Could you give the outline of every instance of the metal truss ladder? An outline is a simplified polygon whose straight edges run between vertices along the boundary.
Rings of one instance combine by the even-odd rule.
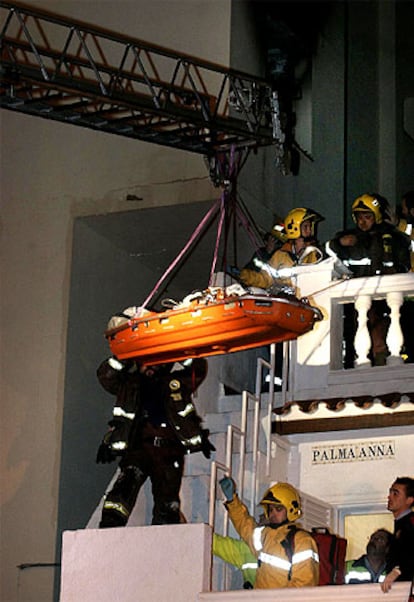
[[[277,136],[275,113],[278,109],[274,94],[265,80],[149,44],[142,41],[16,3],[1,0],[0,5],[0,44],[1,58],[0,107],[7,109],[105,132],[177,148],[211,157],[231,148],[254,148],[274,144]]]

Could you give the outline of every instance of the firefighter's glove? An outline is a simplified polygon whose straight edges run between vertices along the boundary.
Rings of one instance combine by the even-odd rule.
[[[123,455],[127,448],[127,443],[130,425],[124,421],[118,420],[112,420],[109,424],[111,427],[105,435],[101,444],[98,450],[96,461],[98,463],[109,463],[115,460],[119,456]]]
[[[204,456],[208,459],[210,459],[212,450],[213,451],[217,451],[213,444],[209,441],[208,436],[209,438],[209,430],[207,429],[203,429],[202,432],[202,437],[201,450]]]
[[[227,500],[228,501],[232,501],[233,497],[235,493],[236,489],[235,483],[232,478],[228,477],[225,477],[219,481],[219,484]]]

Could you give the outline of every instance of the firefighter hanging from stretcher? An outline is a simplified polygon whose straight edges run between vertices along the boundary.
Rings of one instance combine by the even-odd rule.
[[[100,528],[123,526],[127,523],[142,485],[150,477],[154,502],[152,524],[172,524],[181,522],[180,501],[179,495],[184,465],[185,454],[201,451],[207,459],[215,449],[209,440],[209,431],[201,426],[202,421],[193,404],[192,395],[207,376],[207,361],[201,358],[174,363],[145,366],[134,360],[120,361],[112,357],[102,362],[97,371],[98,379],[105,390],[116,396],[110,428],[104,437],[97,454],[97,463],[113,462],[120,455],[120,473],[114,485],[104,499]]]

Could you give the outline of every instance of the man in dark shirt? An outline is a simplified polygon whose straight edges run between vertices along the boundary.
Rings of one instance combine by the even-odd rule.
[[[414,479],[409,477],[398,477],[391,486],[388,497],[388,509],[394,514],[394,531],[395,539],[391,547],[389,560],[387,568],[387,575],[380,588],[385,592],[390,591],[393,581],[412,581],[414,577],[414,513],[412,510],[414,503]]]

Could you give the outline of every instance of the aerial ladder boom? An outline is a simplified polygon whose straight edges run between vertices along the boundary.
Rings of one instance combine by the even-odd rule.
[[[13,2],[2,0],[0,4],[0,44],[1,60],[0,107],[7,109],[197,153],[212,157],[231,148],[257,148],[278,142],[277,106],[270,85],[263,79],[153,45],[140,40]]]

